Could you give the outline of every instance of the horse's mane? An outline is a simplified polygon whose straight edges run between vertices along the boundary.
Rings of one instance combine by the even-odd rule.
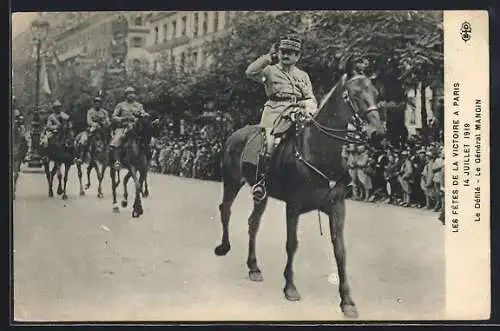
[[[341,78],[330,90],[322,99],[318,108],[318,113],[324,106],[331,97],[338,86],[342,84],[343,85],[347,78],[347,74],[343,74]]]

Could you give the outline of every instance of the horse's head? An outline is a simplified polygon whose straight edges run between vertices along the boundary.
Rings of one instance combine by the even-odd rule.
[[[378,92],[371,80],[364,75],[355,75],[351,77],[344,75],[341,81],[341,85],[343,88],[343,98],[355,114],[368,123],[367,131],[369,135],[373,137],[374,135],[383,136],[385,133],[385,128],[382,124],[377,106]]]

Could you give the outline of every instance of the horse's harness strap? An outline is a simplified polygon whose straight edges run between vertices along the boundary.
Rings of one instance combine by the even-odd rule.
[[[326,180],[328,181],[329,187],[331,189],[333,189],[335,187],[336,183],[336,181],[332,180],[321,171],[318,169],[313,165],[302,157],[302,156],[297,150],[296,152],[296,157],[306,165]]]

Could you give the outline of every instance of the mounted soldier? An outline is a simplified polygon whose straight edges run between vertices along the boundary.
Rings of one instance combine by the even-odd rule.
[[[139,116],[150,116],[144,109],[142,104],[136,101],[135,89],[131,87],[127,87],[125,90],[125,100],[117,104],[112,115],[112,121],[115,126],[114,133],[110,143],[110,149],[111,147],[114,161],[114,167],[117,171],[121,168],[120,157],[122,143],[125,138]]]
[[[65,112],[63,111],[61,102],[56,99],[52,105],[52,113],[48,116],[47,121],[44,132],[40,140],[40,144],[43,148],[47,148],[49,144],[53,138],[59,138],[59,142],[63,141],[64,135],[70,128],[71,124],[69,120],[70,116]]]
[[[93,100],[93,107],[87,111],[87,129],[83,131],[80,135],[78,144],[81,146],[81,154],[77,157],[76,162],[81,164],[85,158],[86,153],[89,151],[91,141],[96,138],[96,135],[100,135],[101,139],[107,139],[107,130],[111,123],[106,109],[101,108],[102,101],[100,97],[95,97]]]
[[[292,111],[299,109],[307,118],[317,111],[317,102],[312,89],[312,85],[308,74],[295,66],[301,55],[301,40],[293,37],[284,37],[279,41],[278,50],[274,44],[269,53],[262,56],[249,65],[245,73],[251,79],[264,84],[265,90],[268,100],[264,105],[260,125],[265,128],[267,145],[266,151],[260,157],[256,183],[252,188],[252,194],[257,201],[263,200],[266,196],[265,179],[268,173],[270,160],[273,153],[292,123],[288,117]]]

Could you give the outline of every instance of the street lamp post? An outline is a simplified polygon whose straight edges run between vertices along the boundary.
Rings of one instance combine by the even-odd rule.
[[[41,131],[41,127],[39,109],[40,85],[41,49],[42,43],[47,36],[49,28],[49,22],[44,20],[37,20],[32,21],[31,28],[36,49],[36,77],[35,104],[31,126],[31,153],[29,158],[28,167],[33,168],[37,168],[41,167],[41,163],[39,149]]]

